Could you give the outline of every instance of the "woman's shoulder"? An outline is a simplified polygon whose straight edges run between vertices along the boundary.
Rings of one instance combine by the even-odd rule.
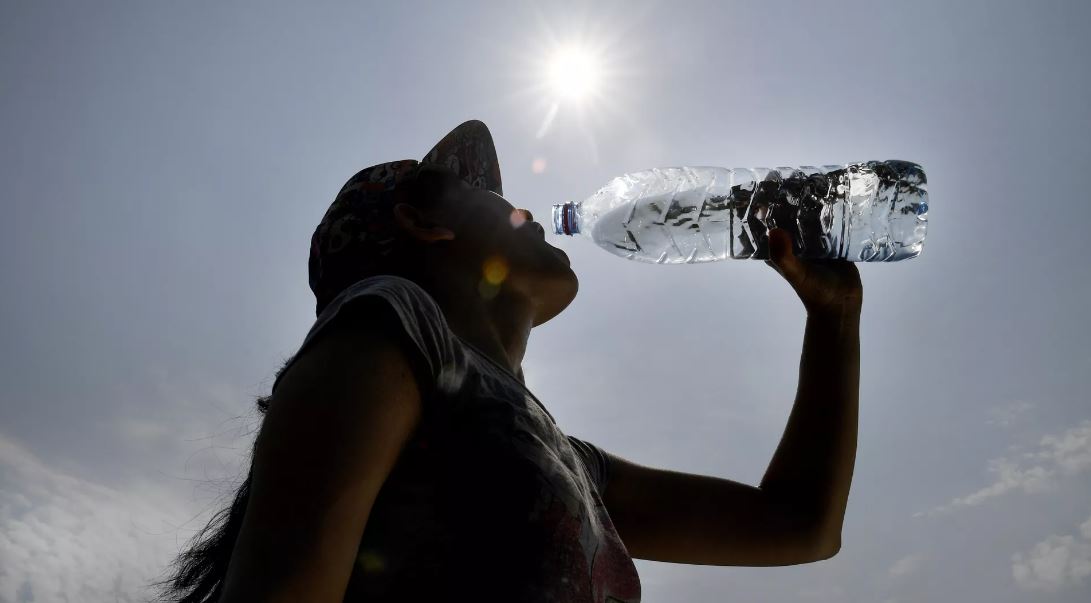
[[[400,276],[383,274],[362,279],[347,287],[324,308],[307,334],[292,361],[310,348],[317,339],[332,331],[342,332],[347,330],[360,332],[372,330],[385,333],[407,345],[426,382],[422,388],[428,390],[464,355],[460,353],[461,345],[449,327],[441,308],[435,300],[423,287],[411,280]]]

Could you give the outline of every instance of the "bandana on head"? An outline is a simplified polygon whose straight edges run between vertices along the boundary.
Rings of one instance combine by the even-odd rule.
[[[371,276],[393,249],[397,233],[391,209],[399,202],[406,200],[404,184],[415,178],[421,164],[435,164],[449,169],[473,187],[503,195],[499,167],[491,134],[483,122],[472,120],[459,125],[431,149],[421,161],[403,160],[374,165],[358,172],[344,185],[327,211],[312,236],[309,263],[309,284],[317,299],[317,314],[343,289],[354,282],[358,275]]]

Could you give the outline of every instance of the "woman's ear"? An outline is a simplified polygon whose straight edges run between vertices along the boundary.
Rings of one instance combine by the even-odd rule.
[[[420,241],[431,242],[443,240],[455,240],[455,234],[451,229],[441,226],[433,222],[418,208],[410,204],[402,202],[395,205],[392,210],[395,222],[400,228],[411,236]]]

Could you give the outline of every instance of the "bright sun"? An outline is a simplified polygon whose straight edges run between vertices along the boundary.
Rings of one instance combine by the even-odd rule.
[[[517,77],[527,85],[513,96],[526,96],[533,110],[541,111],[542,119],[535,138],[544,138],[552,129],[555,121],[561,114],[577,122],[587,136],[591,136],[590,124],[601,126],[605,118],[620,116],[624,108],[615,96],[604,94],[615,89],[633,73],[624,68],[627,55],[618,55],[618,48],[628,48],[620,43],[626,36],[625,24],[612,21],[609,29],[577,20],[560,29],[569,32],[561,37],[546,23],[540,39],[530,40],[520,65],[516,69]],[[545,164],[541,163],[536,169],[545,171]]]
[[[567,46],[559,49],[550,61],[548,76],[550,86],[557,98],[575,102],[581,101],[595,93],[600,77],[600,67],[596,56],[583,47],[577,46]]]

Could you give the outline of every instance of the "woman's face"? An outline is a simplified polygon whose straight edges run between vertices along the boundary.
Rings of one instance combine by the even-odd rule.
[[[454,254],[461,265],[479,279],[479,294],[487,298],[494,296],[503,288],[518,292],[532,300],[537,307],[534,325],[542,324],[561,312],[575,297],[578,287],[578,280],[565,253],[547,242],[544,229],[529,211],[514,206],[503,197],[493,192],[475,188],[455,177],[445,186],[438,217],[455,232],[455,239],[450,241],[447,251]]]

